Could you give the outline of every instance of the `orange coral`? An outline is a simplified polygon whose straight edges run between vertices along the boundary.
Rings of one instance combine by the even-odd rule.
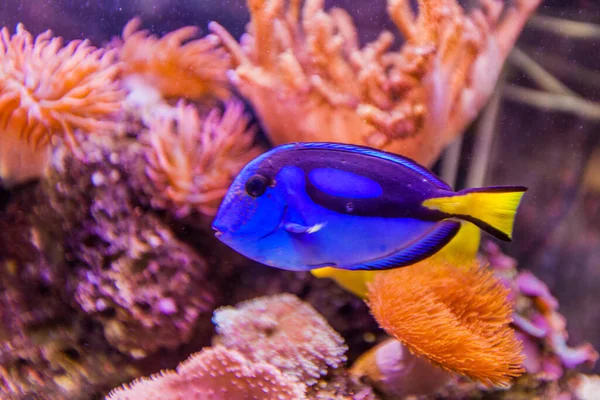
[[[468,268],[458,268],[442,263],[431,263],[426,260],[415,265],[378,274],[369,289],[368,299],[373,315],[386,332],[400,341],[414,353],[425,357],[442,368],[468,376],[487,385],[508,386],[511,378],[520,375],[523,371],[522,365],[521,344],[510,327],[512,308],[507,299],[508,291],[490,270],[482,267],[476,262]]]
[[[142,378],[130,384],[114,390],[107,396],[107,400],[175,400],[192,399],[215,400],[248,399],[275,400],[298,400],[305,399],[305,385],[281,373],[277,368],[265,363],[252,363],[237,351],[218,346],[201,351],[192,356],[178,366],[176,371],[165,371],[148,378]]]
[[[15,35],[10,35],[6,27],[2,29],[0,43],[0,130],[0,158],[2,162],[2,177],[17,181],[40,175],[44,163],[35,161],[38,156],[45,157],[45,147],[54,136],[62,136],[73,149],[75,143],[74,130],[79,129],[90,132],[115,129],[117,125],[111,118],[120,108],[123,95],[116,80],[119,66],[115,62],[115,52],[92,47],[87,40],[74,40],[64,46],[61,38],[52,36],[52,31],[46,31],[35,38],[19,23]],[[38,164],[33,170],[20,172],[19,168],[30,162]],[[27,147],[17,143],[17,139],[28,142],[31,146]],[[19,147],[19,155],[15,154],[13,145]]]
[[[216,311],[213,318],[218,335],[216,342],[229,348],[237,350],[254,362],[266,362],[276,367],[285,374],[294,377],[308,385],[314,385],[318,379],[327,374],[329,368],[339,368],[346,360],[345,353],[347,349],[341,336],[328,325],[326,320],[309,305],[293,295],[283,294],[274,296],[258,298],[239,304],[235,308],[224,307]]]
[[[356,30],[349,15],[342,9],[323,10],[324,0],[295,1],[275,0],[248,0],[252,23],[240,46],[223,27],[214,22],[208,27],[221,38],[233,56],[235,69],[231,76],[232,82],[253,105],[271,139],[277,144],[295,141],[330,141],[364,144],[409,156],[424,164],[432,164],[444,147],[460,134],[467,124],[472,121],[491,94],[503,63],[530,13],[536,8],[541,0],[520,0],[501,17],[502,5],[498,0],[481,0],[483,8],[466,15],[456,0],[419,1],[420,14],[415,18],[408,0],[388,0],[389,15],[408,40],[400,51],[390,51],[394,36],[389,32],[382,32],[376,41],[359,48]]]
[[[230,65],[229,55],[220,46],[220,39],[212,34],[200,39],[191,40],[197,33],[197,28],[190,26],[181,28],[167,34],[160,39],[144,30],[138,30],[141,22],[138,18],[134,18],[124,27],[122,35],[124,40],[120,50],[120,57],[124,64],[124,75],[126,82],[135,85],[140,83],[156,88],[163,97],[179,97],[196,100],[206,96],[212,96],[223,99],[228,98],[229,92],[226,72]]]
[[[193,105],[186,105],[181,101],[174,111],[174,115],[161,115],[151,119],[150,126],[146,141],[151,147],[149,154],[147,173],[152,180],[156,189],[152,196],[155,207],[162,208],[168,207],[174,209],[177,216],[185,216],[195,209],[207,215],[214,215],[232,180],[246,163],[259,154],[259,149],[253,146],[255,127],[248,127],[249,119],[244,113],[244,105],[239,101],[233,100],[225,104],[225,110],[222,116],[218,109],[213,109],[205,118],[201,118]]]

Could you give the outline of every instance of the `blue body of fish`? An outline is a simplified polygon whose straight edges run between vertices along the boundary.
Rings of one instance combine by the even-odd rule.
[[[365,147],[331,143],[294,143],[277,147],[250,162],[235,179],[223,201],[213,224],[218,238],[233,249],[250,258],[273,267],[292,270],[307,270],[328,266],[346,269],[387,269],[409,265],[433,255],[447,244],[458,232],[462,220],[470,221],[502,239],[508,240],[511,232],[504,231],[490,222],[464,212],[467,200],[476,206],[482,197],[496,194],[517,193],[518,200],[510,219],[510,230],[520,197],[526,189],[521,187],[494,187],[456,192],[426,168],[407,158]]]

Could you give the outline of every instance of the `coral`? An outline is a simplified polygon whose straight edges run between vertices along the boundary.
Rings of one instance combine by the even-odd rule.
[[[177,217],[187,216],[193,210],[209,215],[215,215],[221,201],[233,179],[245,164],[259,154],[258,148],[253,147],[255,127],[249,127],[249,118],[244,113],[244,106],[239,100],[233,100],[225,103],[225,111],[221,114],[215,107],[202,119],[193,105],[178,104],[174,116],[162,116],[154,119],[151,123],[144,141],[149,145],[147,173],[154,185],[146,189],[152,190],[151,201],[155,208],[170,208]]]
[[[49,174],[42,186],[50,208],[39,217],[46,221],[59,220],[70,270],[67,288],[74,298],[74,303],[88,314],[102,323],[107,340],[119,350],[135,357],[143,357],[163,347],[176,347],[188,341],[196,329],[198,320],[213,308],[212,285],[207,284],[207,263],[192,248],[175,238],[168,225],[141,207],[130,183],[144,173],[138,162],[143,159],[144,147],[132,139],[97,137],[80,140],[83,157],[75,157],[63,147],[58,147],[54,152]]]
[[[120,46],[120,58],[123,62],[123,72],[125,84],[134,91],[137,86],[146,86],[154,89],[163,97],[170,98],[174,97],[192,100],[198,100],[204,97],[228,98],[230,93],[226,76],[226,72],[230,65],[230,58],[226,51],[220,47],[220,39],[214,35],[209,35],[203,38],[191,40],[197,35],[197,28],[190,26],[181,28],[167,34],[161,38],[155,36],[144,30],[138,30],[141,24],[140,18],[134,18],[124,27],[122,35],[123,41]]]
[[[415,355],[395,339],[389,339],[374,347],[359,358],[352,366],[352,374],[362,379],[367,379],[370,384],[389,397],[394,398],[401,398],[408,395],[426,395],[433,394],[450,381],[453,375],[435,366],[426,359]]]
[[[394,40],[390,32],[382,32],[377,40],[360,49],[355,28],[349,15],[342,9],[323,10],[324,0],[289,1],[281,0],[248,0],[252,23],[239,43],[217,22],[210,23],[209,28],[219,36],[232,55],[234,66],[229,79],[252,104],[271,140],[276,144],[297,141],[330,141],[369,145],[408,156],[423,164],[431,165],[445,146],[461,134],[490,96],[504,61],[529,15],[535,10],[541,0],[519,0],[502,15],[502,5],[498,0],[481,0],[481,7],[467,16],[456,0],[419,1],[419,16],[415,17],[407,0],[388,0],[388,12],[407,40],[399,51],[390,50]]]
[[[565,369],[572,369],[584,364],[593,366],[598,358],[598,352],[588,342],[573,348],[567,345],[566,319],[558,312],[559,304],[546,285],[529,271],[517,271],[517,264],[515,260],[503,254],[497,245],[489,241],[484,247],[485,253],[497,275],[503,279],[504,283],[511,291],[511,295],[516,305],[513,322],[518,330],[520,338],[524,344],[524,353],[526,357],[524,365],[528,373],[541,380],[555,380],[562,377]]]
[[[257,399],[373,400],[377,399],[371,388],[352,379],[342,368],[345,348],[341,339],[311,307],[291,294],[282,294],[274,296],[259,298],[239,304],[236,309],[225,307],[216,311],[214,317],[219,335],[214,338],[215,345],[211,348],[206,348],[179,365],[176,372],[169,371],[139,380],[112,391],[107,398],[112,400],[137,399],[143,400],[160,399],[172,400],[189,398],[194,394],[203,399]]]
[[[54,399],[67,398],[76,400],[89,398],[95,393],[109,389],[123,380],[136,376],[139,372],[127,359],[113,350],[102,336],[103,331],[68,304],[65,294],[65,278],[68,272],[63,262],[62,245],[50,239],[45,226],[36,224],[33,220],[33,208],[40,207],[36,186],[30,185],[12,194],[6,209],[0,210],[0,391],[5,400],[32,398]]]
[[[113,400],[160,400],[181,400],[195,398],[210,400],[249,399],[263,400],[295,399],[300,400],[305,399],[305,386],[282,373],[274,367],[265,363],[253,363],[237,351],[218,346],[213,348],[206,349],[199,353],[192,356],[177,367],[177,371],[165,371],[149,378],[142,378],[125,387],[113,390],[106,398]]]
[[[465,375],[490,386],[508,386],[512,377],[519,376],[523,371],[522,365],[521,345],[510,327],[512,308],[507,299],[508,291],[491,271],[474,262],[467,268],[458,268],[444,263],[425,260],[414,265],[377,275],[369,288],[368,299],[372,314],[385,331],[400,341],[413,352],[426,358],[445,369]]]
[[[117,125],[113,118],[119,109],[124,95],[116,78],[120,68],[115,61],[115,52],[93,47],[86,41],[71,41],[64,47],[61,38],[52,37],[52,31],[46,31],[35,38],[19,23],[15,35],[10,36],[6,27],[1,30],[0,49],[0,128],[4,131],[0,137],[0,153],[2,178],[5,183],[12,184],[40,176],[46,163],[47,146],[55,135],[62,137],[73,148],[75,144],[74,129],[96,133],[114,129]]]
[[[347,349],[342,339],[313,308],[299,300],[296,296],[285,294],[275,296],[259,298],[242,303],[235,308],[227,307],[217,310],[213,318],[217,332],[216,343],[239,351],[254,362],[266,362],[276,367],[284,373],[294,377],[309,385],[314,385],[319,378],[327,374],[329,368],[339,368],[346,360],[344,353]]]

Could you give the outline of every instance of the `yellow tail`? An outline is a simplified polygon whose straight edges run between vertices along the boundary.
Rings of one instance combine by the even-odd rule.
[[[423,202],[423,206],[469,221],[498,238],[507,241],[511,240],[516,213],[522,198],[527,188],[523,187],[488,187],[490,188],[470,189],[459,192],[454,196],[429,199]]]

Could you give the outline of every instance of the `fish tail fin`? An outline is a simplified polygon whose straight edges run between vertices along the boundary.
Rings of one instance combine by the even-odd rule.
[[[520,186],[500,186],[484,188],[465,189],[450,197],[442,197],[429,199],[423,202],[423,206],[432,209],[438,210],[448,214],[471,222],[491,234],[504,241],[511,241],[515,217],[523,196],[528,188]]]

